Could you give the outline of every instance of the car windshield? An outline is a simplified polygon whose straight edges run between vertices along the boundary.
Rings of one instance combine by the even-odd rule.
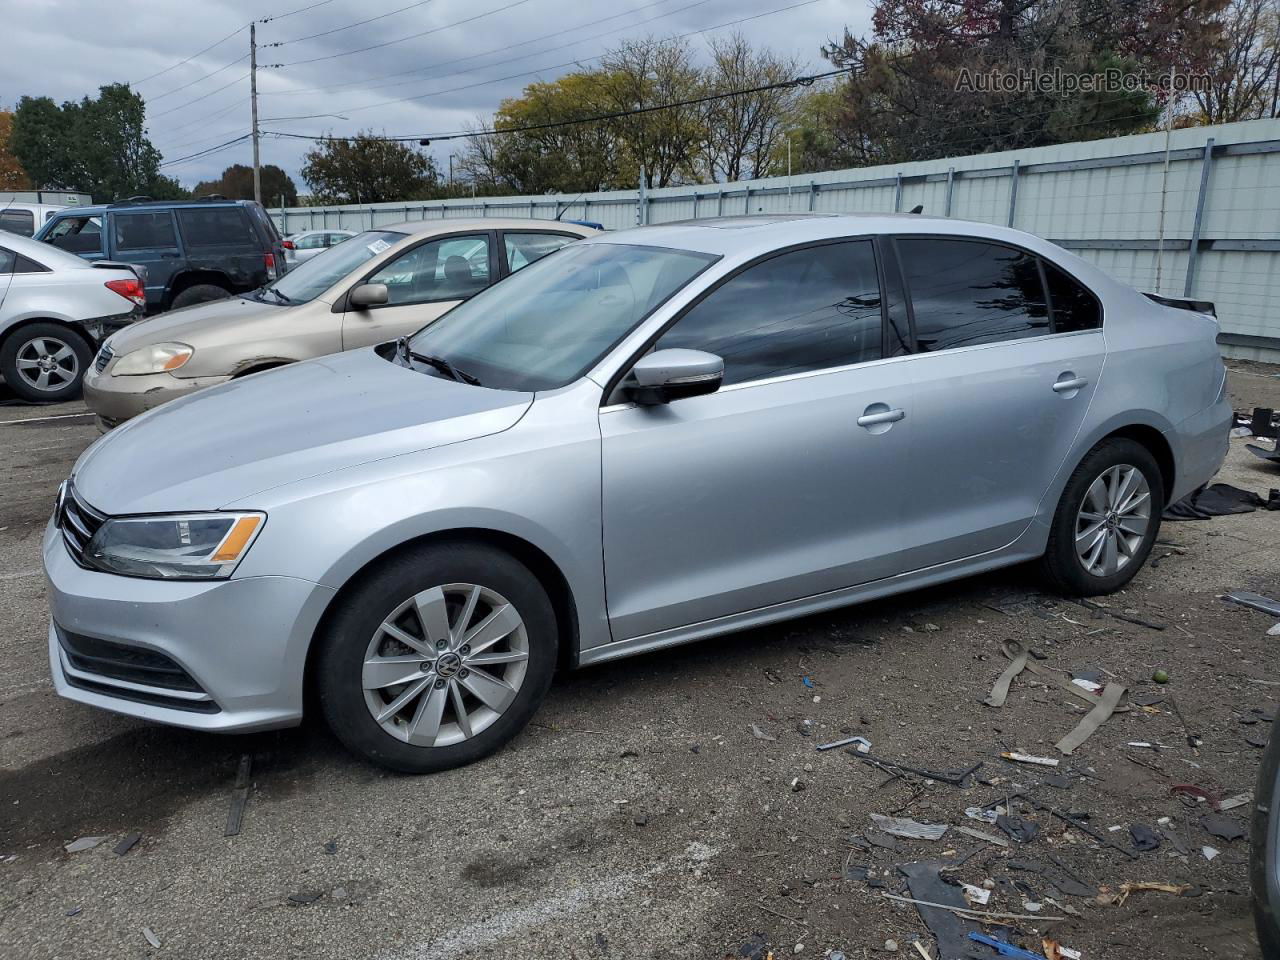
[[[413,336],[409,346],[417,355],[441,358],[488,387],[525,391],[546,390],[565,385],[580,377],[643,319],[718,258],[708,254],[654,247],[601,243],[571,244],[539,260],[461,304]]]
[[[368,231],[293,267],[281,278],[264,289],[269,292],[275,291],[275,299],[283,303],[301,303],[313,300],[363,263],[382,253],[391,246],[405,239],[405,234],[392,231]]]

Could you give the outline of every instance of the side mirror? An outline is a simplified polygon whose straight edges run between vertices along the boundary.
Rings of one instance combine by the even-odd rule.
[[[721,357],[703,351],[684,349],[666,349],[654,352],[638,360],[625,383],[624,391],[628,399],[642,405],[664,404],[679,399],[712,393],[719,389],[723,378],[724,363]]]
[[[350,293],[348,297],[348,305],[354,309],[363,309],[371,306],[387,304],[389,297],[388,287],[384,284],[368,283],[356,286]]]

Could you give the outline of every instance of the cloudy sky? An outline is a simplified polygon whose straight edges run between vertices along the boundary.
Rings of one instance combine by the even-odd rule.
[[[755,43],[795,57],[814,72],[830,68],[817,53],[823,42],[839,36],[846,24],[857,33],[867,29],[868,0],[413,0],[115,0],[17,0],[5,6],[5,56],[0,57],[0,106],[9,107],[23,94],[50,96],[60,101],[94,93],[105,82],[129,81],[147,99],[149,134],[166,159],[164,171],[188,186],[216,176],[227,165],[252,159],[248,141],[193,160],[175,162],[249,132],[248,22],[258,18],[259,63],[260,125],[263,130],[340,135],[368,128],[389,135],[425,135],[459,130],[478,117],[488,118],[503,98],[518,95],[525,84],[596,64],[598,57],[625,39],[685,35],[693,49],[704,56],[709,39],[739,31]],[[283,166],[306,192],[297,174],[307,142],[265,137],[262,160]],[[431,147],[443,171],[462,143]]]

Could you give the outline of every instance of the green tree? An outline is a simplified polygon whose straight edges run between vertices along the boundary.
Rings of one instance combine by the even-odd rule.
[[[231,199],[254,199],[252,167],[244,164],[234,164],[224,169],[218,179],[198,183],[192,192],[193,196],[198,197],[216,194]],[[261,167],[260,174],[262,199],[265,205],[279,205],[282,197],[285,206],[296,206],[298,201],[296,185],[283,169],[273,164],[266,164]]]
[[[100,87],[99,96],[56,104],[50,97],[22,97],[14,114],[11,149],[32,180],[41,187],[79,190],[91,193],[99,201],[171,190],[175,183],[159,174],[161,156],[146,136],[144,100],[123,83]]]
[[[436,198],[442,194],[439,175],[433,159],[413,146],[380,138],[370,130],[348,138],[333,138],[322,140],[305,155],[301,175],[310,188],[316,203],[367,203]]]

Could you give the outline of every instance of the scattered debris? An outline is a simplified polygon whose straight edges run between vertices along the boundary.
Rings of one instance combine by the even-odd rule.
[[[813,689],[815,685],[812,679],[808,676],[803,676],[801,679],[802,684],[809,689]]]
[[[863,736],[853,736],[844,739],[823,744],[816,745],[816,750],[821,751],[825,751],[851,745],[856,745],[856,749],[861,753],[865,753],[869,752],[872,746],[871,742]]]
[[[1135,852],[1118,843],[1115,839],[1100,831],[1078,817],[1047,804],[1035,801],[1034,804],[1038,810],[1046,812],[1076,828],[1077,830],[1090,836],[1099,842],[1116,850],[1131,860],[1135,860],[1139,857]]]
[[[948,828],[947,824],[928,824],[905,818],[901,818],[872,813],[869,817],[882,831],[890,835],[913,839],[931,840],[935,841],[941,839],[946,833]]]
[[[251,786],[250,780],[252,760],[251,754],[243,754],[240,759],[233,790],[232,799],[224,832],[224,837],[236,836],[240,833],[243,817]]]
[[[1180,896],[1187,894],[1192,888],[1190,884],[1175,885],[1167,883],[1142,881],[1144,882],[1128,882],[1121,884],[1119,893],[1111,894],[1105,887],[1097,899],[1099,903],[1113,905],[1118,907],[1123,905],[1132,893],[1145,891],[1169,893]]]
[[[79,915],[82,911],[82,907],[76,906],[65,911],[64,915],[68,917],[73,917]]]
[[[973,909],[960,888],[942,878],[941,869],[945,864],[938,861],[923,861],[899,865],[899,870],[906,876],[909,890],[922,920],[937,942],[942,957],[962,956],[965,950],[966,935],[973,927],[955,911]]]
[[[1160,839],[1154,830],[1142,824],[1132,824],[1129,829],[1135,849],[1142,853],[1158,849],[1160,845]]]
[[[995,824],[997,820],[998,814],[995,809],[990,809],[974,806],[966,808],[965,813],[966,817],[981,822],[991,824]]]
[[[1280,440],[1274,449],[1270,450],[1255,444],[1246,444],[1245,447],[1254,455],[1263,460],[1280,465]],[[1273,508],[1268,505],[1268,510]]]
[[[893,901],[910,903],[948,910],[966,917],[1013,920],[1034,920],[1042,922],[1055,922],[1062,921],[1066,917],[1056,916],[1043,916],[1031,914],[1018,914],[988,911],[967,907],[957,907],[935,902],[929,902],[886,892],[882,892],[882,896]]]
[[[1158,669],[1154,671],[1152,678],[1153,682],[1163,685],[1168,683],[1170,678],[1168,673],[1162,669]]]
[[[1204,845],[1201,849],[1202,854],[1207,861],[1211,861],[1220,854],[1220,851],[1212,846]]]
[[[336,855],[338,848],[337,840],[330,840],[323,844],[323,850],[325,854],[332,855]]]
[[[1209,814],[1201,817],[1199,822],[1211,835],[1230,842],[1245,836],[1246,832],[1245,825],[1238,820],[1218,814]]]
[[[1222,599],[1276,616],[1280,616],[1280,602],[1259,594],[1243,591],[1236,591],[1223,595]]]
[[[1097,613],[1105,614],[1113,618],[1157,631],[1162,631],[1167,629],[1166,625],[1146,620],[1131,614],[1118,612],[1110,608],[1090,600],[1078,598],[1072,601]]]
[[[1016,762],[1046,766],[1054,767],[1058,766],[1060,761],[1055,758],[1040,757],[1014,751],[1007,751],[1000,754],[1001,757]]]
[[[1005,848],[1009,847],[1009,842],[1003,838],[974,829],[966,826],[961,825],[954,828],[957,831],[971,837]]]
[[[161,944],[160,940],[151,928],[147,926],[140,928],[143,935],[152,948],[159,948]]]
[[[1039,834],[1040,828],[1038,824],[1017,816],[1000,815],[997,819],[996,823],[1008,836],[1022,843],[1030,842]]]
[[[1055,746],[1061,753],[1069,756],[1093,734],[1115,711],[1126,691],[1126,687],[1117,683],[1108,683],[1101,697],[1093,708],[1074,729],[1059,741]]]
[[[290,905],[298,906],[311,904],[318,900],[323,896],[323,892],[311,891],[301,891],[289,895],[287,900]]]
[[[139,831],[128,835],[119,842],[115,847],[113,851],[116,856],[123,856],[130,852],[140,841],[143,836]]]
[[[985,945],[997,951],[998,956],[1013,958],[1017,960],[1047,960],[1044,956],[1021,948],[1007,942],[979,932],[970,932],[969,939]]]
[[[1170,792],[1175,795],[1186,795],[1200,802],[1208,802],[1213,810],[1217,811],[1221,809],[1220,803],[1215,796],[1205,789],[1196,784],[1175,784],[1170,787]]]
[[[964,895],[969,902],[984,906],[989,902],[992,891],[988,889],[970,884],[962,883],[961,885]]]
[[[886,833],[879,830],[869,828],[864,831],[864,838],[873,846],[888,850],[891,852],[897,852],[899,848],[893,837]]]
[[[1074,677],[1071,682],[1085,690],[1091,693],[1096,694],[1103,689],[1103,685],[1097,682],[1079,677]]]
[[[921,942],[917,940],[918,941],[913,941],[912,946],[923,960],[933,960],[932,956]]]
[[[1227,811],[1247,804],[1251,802],[1252,796],[1251,792],[1245,792],[1223,800],[1217,808],[1221,811]]]
[[[1266,632],[1267,636],[1274,636],[1272,637],[1280,636],[1280,622],[1279,622],[1270,628]]]
[[[1082,956],[1080,951],[1062,945],[1056,941],[1048,938],[1042,938],[1042,948],[1045,953],[1046,960],[1081,960]]]
[[[105,836],[90,836],[79,838],[65,845],[64,850],[68,853],[76,853],[92,849],[98,846],[107,839]]]
[[[777,738],[765,732],[757,725],[753,723],[749,726],[756,739],[766,741],[775,742]]]

